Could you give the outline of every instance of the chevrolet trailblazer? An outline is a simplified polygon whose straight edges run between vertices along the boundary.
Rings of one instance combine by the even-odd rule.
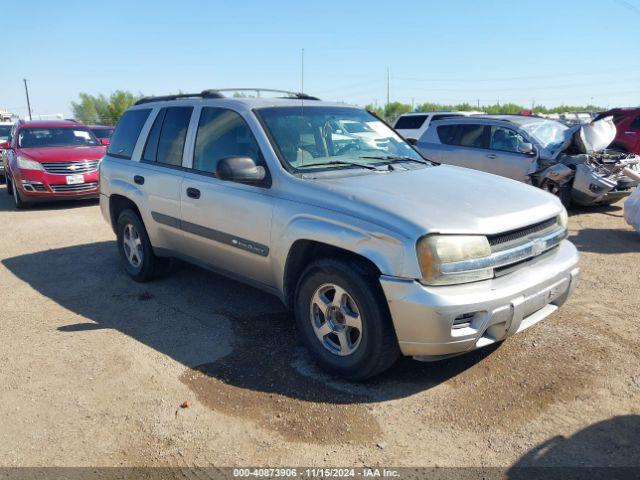
[[[515,181],[459,167],[439,165],[426,160],[389,127],[364,109],[323,102],[303,94],[283,93],[284,98],[225,97],[220,89],[200,93],[144,98],[126,112],[118,124],[100,169],[101,186],[100,203],[104,217],[114,229],[125,271],[136,281],[147,281],[164,271],[173,256],[234,277],[276,295],[291,309],[304,344],[322,367],[352,380],[368,378],[390,367],[401,354],[431,361],[496,343],[539,322],[557,309],[575,287],[578,273],[578,250],[567,239],[567,214],[558,197]],[[335,129],[350,124],[366,125],[368,137],[342,135],[338,144]]]

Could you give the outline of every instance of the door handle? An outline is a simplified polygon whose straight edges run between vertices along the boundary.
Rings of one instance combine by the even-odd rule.
[[[188,197],[196,199],[199,199],[201,194],[200,190],[199,190],[195,188],[189,187],[186,191]]]
[[[496,154],[489,154],[485,156],[490,159],[494,159],[498,157],[497,156]]]
[[[143,185],[145,181],[144,177],[139,175],[135,175],[134,177],[134,181],[136,184]]]
[[[634,131],[625,131],[625,133],[624,131],[625,135],[636,135],[636,132]]]

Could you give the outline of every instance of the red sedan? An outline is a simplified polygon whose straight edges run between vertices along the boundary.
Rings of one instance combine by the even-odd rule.
[[[7,182],[7,192],[13,195],[17,208],[23,208],[32,202],[68,199],[97,198],[99,193],[99,163],[107,151],[87,127],[73,122],[59,121],[18,122],[12,129],[8,141],[0,144],[0,148],[5,148],[4,162]]]

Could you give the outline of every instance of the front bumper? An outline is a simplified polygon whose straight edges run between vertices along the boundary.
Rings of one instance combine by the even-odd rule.
[[[17,185],[24,201],[31,202],[40,200],[45,201],[60,199],[75,199],[98,198],[99,190],[99,173],[97,170],[92,172],[84,173],[83,178],[81,183],[73,184],[67,184],[67,175],[51,174],[43,171],[33,170],[20,170],[19,174],[14,177],[14,185]]]
[[[579,271],[577,250],[573,244],[565,240],[556,248],[538,257],[519,269],[504,276],[485,281],[453,286],[425,286],[416,281],[385,276],[381,276],[381,284],[387,299],[400,348],[404,355],[420,357],[424,360],[433,360],[461,353],[492,344],[527,328],[544,319],[558,308],[575,288]],[[453,326],[456,318],[464,318],[461,329]]]

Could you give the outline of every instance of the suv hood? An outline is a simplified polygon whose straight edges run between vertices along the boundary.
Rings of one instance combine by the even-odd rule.
[[[330,191],[332,195],[323,195],[323,206],[340,211],[347,211],[352,215],[397,230],[397,222],[403,223],[403,229],[410,228],[413,234],[436,233],[493,234],[515,229],[545,220],[559,214],[563,208],[558,199],[552,195],[534,187],[498,176],[459,167],[441,165],[413,170],[399,171],[327,178],[317,177],[314,181],[317,186]]]
[[[64,162],[86,160],[95,160],[100,159],[105,155],[106,149],[102,146],[73,146],[69,147],[45,147],[23,148],[19,149],[18,154],[22,155],[39,162]]]

